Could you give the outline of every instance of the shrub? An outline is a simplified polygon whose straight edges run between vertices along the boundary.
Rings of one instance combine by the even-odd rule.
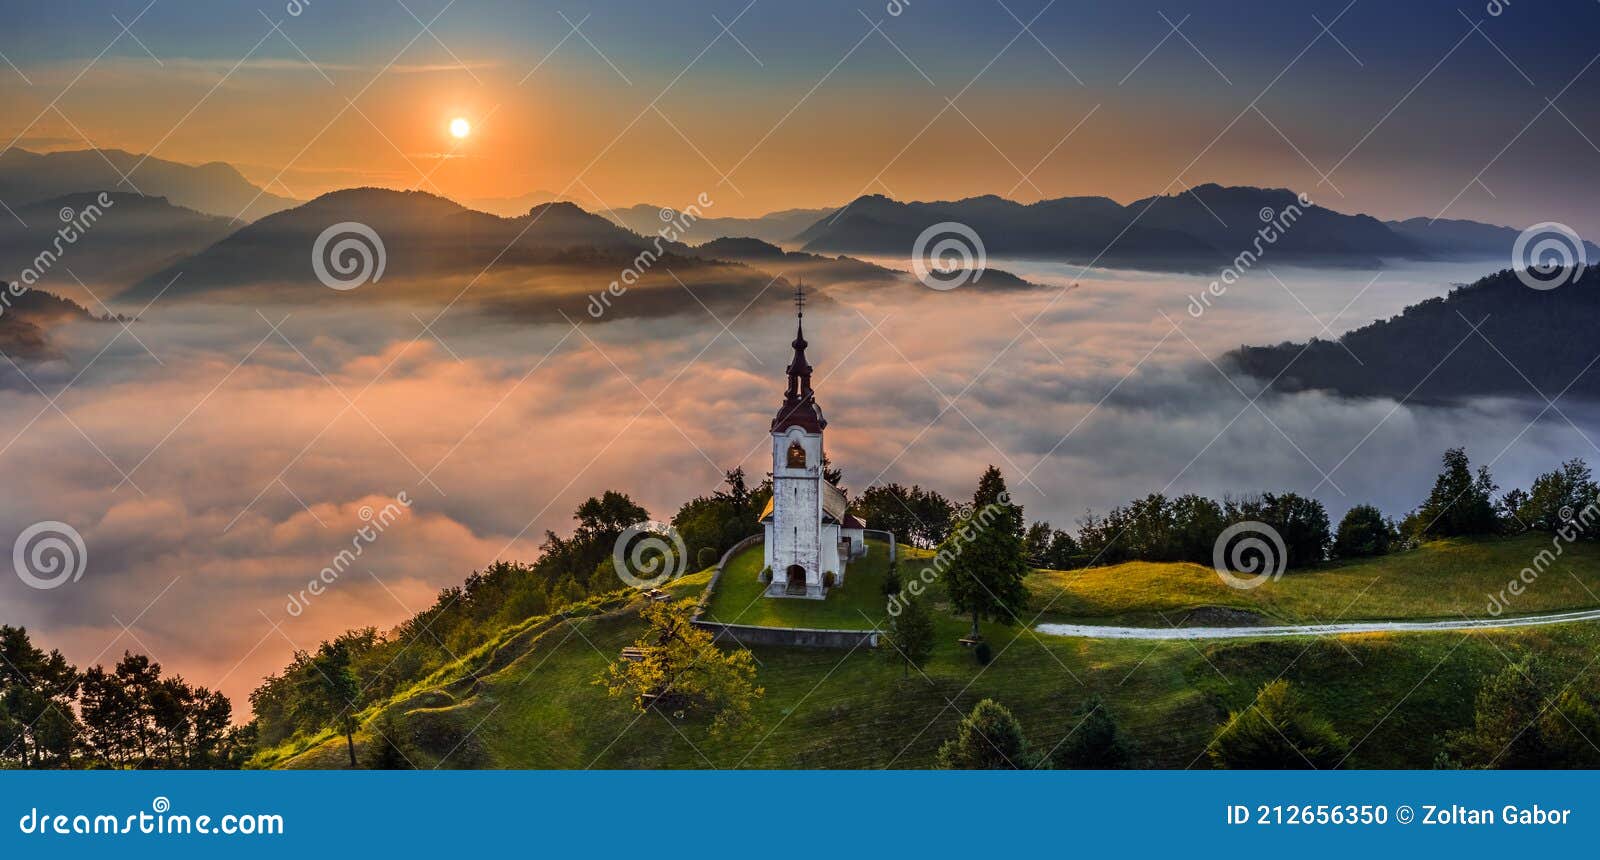
[[[415,769],[410,758],[404,749],[405,739],[401,725],[390,712],[385,711],[371,724],[371,738],[364,752],[363,767],[373,770],[404,770]]]
[[[772,580],[772,571],[770,567],[762,568],[758,578],[761,583],[769,585]]]
[[[1468,767],[1521,769],[1594,768],[1600,759],[1589,740],[1600,730],[1594,703],[1574,686],[1559,687],[1559,682],[1536,656],[1530,654],[1501,670],[1484,684],[1476,696],[1472,726],[1446,736],[1449,758]]]
[[[1219,728],[1208,749],[1208,753],[1216,767],[1234,769],[1324,769],[1338,765],[1344,757],[1347,747],[1345,739],[1334,730],[1331,724],[1304,705],[1288,681],[1278,679],[1263,686],[1251,706],[1242,711],[1230,713],[1228,720]]]
[[[1128,767],[1131,759],[1130,752],[1114,718],[1098,697],[1090,697],[1081,704],[1075,712],[1071,734],[1057,747],[1053,757],[1054,765],[1060,768],[1081,769],[1119,769]]]
[[[1020,723],[1008,709],[991,699],[983,699],[960,724],[955,737],[941,746],[937,755],[937,767],[944,769],[973,770],[996,769],[1033,769],[1041,764],[1041,758],[1024,737]]]
[[[718,554],[715,548],[708,546],[703,546],[698,550],[697,559],[697,570],[704,570],[713,567],[717,562],[718,558]]]
[[[832,571],[828,571],[823,574],[822,583],[824,588],[830,589],[834,587],[836,582],[836,574]]]

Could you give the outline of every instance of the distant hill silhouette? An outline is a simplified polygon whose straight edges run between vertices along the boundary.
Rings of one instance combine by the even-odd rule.
[[[703,242],[719,238],[751,237],[770,243],[789,243],[803,230],[825,215],[832,214],[836,209],[797,208],[772,212],[756,218],[726,217],[715,217],[714,208],[702,211],[703,217],[694,220],[680,237],[686,242]],[[606,213],[622,225],[642,235],[655,235],[665,222],[661,220],[662,207],[641,204]]]
[[[62,356],[49,339],[49,329],[61,323],[73,321],[98,321],[102,319],[76,303],[40,289],[21,289],[20,296],[12,293],[13,284],[0,282],[0,351],[13,361],[30,362],[58,359]],[[17,388],[30,387],[25,380],[16,378],[8,364],[0,367],[0,387]]]
[[[1431,220],[1427,218],[1418,217],[1400,221],[1385,222],[1389,228],[1418,244],[1423,250],[1440,259],[1509,259],[1511,249],[1521,231],[1515,228],[1492,225],[1468,220],[1452,219]],[[1600,246],[1585,241],[1587,259],[1593,260],[1600,259]]]
[[[1182,193],[1146,198],[1123,205],[1104,197],[1069,197],[1024,204],[991,195],[952,201],[902,203],[881,195],[865,196],[815,222],[796,237],[804,251],[907,256],[922,230],[942,221],[956,221],[977,231],[989,256],[1053,259],[1165,270],[1202,270],[1224,265],[1258,242],[1258,231],[1294,206],[1300,210],[1274,242],[1265,243],[1261,258],[1304,265],[1375,267],[1385,258],[1428,259],[1508,258],[1517,230],[1467,222],[1439,222],[1430,228],[1407,222],[1383,222],[1366,215],[1348,215],[1318,205],[1304,206],[1290,190],[1205,184]]]
[[[776,273],[786,273],[825,285],[848,282],[858,284],[916,284],[911,274],[842,255],[832,257],[802,252],[786,252],[782,248],[754,238],[739,237],[718,239],[694,247],[691,252],[702,258],[739,262]],[[968,282],[966,289],[1019,289],[1039,286],[1008,272],[987,267],[979,278]]]
[[[312,250],[320,234],[343,221],[365,224],[381,236],[386,254],[384,279],[396,280],[448,273],[474,275],[493,264],[504,267],[601,259],[614,266],[648,246],[646,240],[570,203],[541,203],[519,218],[505,218],[471,210],[449,200],[425,192],[362,188],[332,192],[298,207],[271,215],[234,233],[223,240],[140,281],[128,293],[132,297],[152,295],[181,273],[182,277],[169,294],[175,296],[249,285],[298,285],[322,290],[312,266]],[[687,246],[672,244],[663,246],[682,253]]]
[[[136,192],[167,199],[175,205],[246,222],[295,205],[297,201],[262,191],[243,177],[234,167],[220,162],[190,165],[113,149],[64,151],[41,154],[14,148],[0,154],[0,198],[14,207],[75,193],[93,191]],[[129,174],[132,185],[124,181],[121,174]]]
[[[1322,389],[1350,396],[1382,396],[1432,403],[1486,395],[1536,396],[1529,382],[1551,399],[1564,390],[1571,396],[1600,397],[1600,340],[1595,339],[1595,321],[1600,318],[1600,279],[1591,271],[1573,283],[1542,292],[1523,285],[1514,271],[1504,270],[1406,309],[1401,314],[1343,334],[1337,341],[1314,340],[1307,344],[1284,343],[1274,346],[1244,346],[1225,357],[1237,369],[1266,381],[1278,376],[1273,388],[1286,391]],[[1471,333],[1473,325],[1482,321],[1481,337]]]
[[[12,277],[36,264],[41,253],[59,256],[42,270],[39,285],[73,284],[75,275],[104,299],[184,256],[208,247],[240,226],[228,219],[173,205],[164,197],[143,197],[131,192],[79,192],[17,208],[17,214],[26,227],[16,219],[0,219],[0,271]],[[78,235],[68,244],[60,232],[67,228],[62,215],[74,222],[67,235]],[[58,255],[57,240],[62,239]]]

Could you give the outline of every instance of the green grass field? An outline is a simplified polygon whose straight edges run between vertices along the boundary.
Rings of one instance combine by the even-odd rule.
[[[1279,580],[1246,591],[1226,586],[1211,567],[1184,563],[1133,563],[1075,571],[1040,571],[1030,579],[1037,611],[1049,606],[1045,621],[1113,620],[1159,626],[1179,620],[1184,610],[1208,605],[1248,610],[1279,622],[1321,623],[1339,620],[1486,617],[1489,599],[1532,563],[1536,554],[1551,547],[1549,536],[1527,535],[1508,539],[1481,541],[1455,540],[1433,542],[1410,551],[1373,559],[1325,565],[1312,570],[1288,572]],[[1600,607],[1600,543],[1578,543],[1565,546],[1562,556],[1522,595],[1513,599],[1505,614],[1530,614],[1557,610]]]
[[[766,690],[746,728],[713,737],[699,716],[636,712],[593,683],[620,650],[642,636],[641,600],[613,601],[586,618],[529,620],[480,650],[453,674],[446,672],[384,706],[397,713],[416,766],[528,768],[923,768],[979,698],[994,697],[1017,713],[1030,740],[1048,751],[1076,726],[1076,706],[1090,695],[1098,695],[1128,735],[1139,767],[1207,767],[1206,745],[1228,711],[1247,707],[1264,682],[1284,676],[1348,738],[1353,748],[1346,768],[1430,768],[1447,731],[1471,722],[1474,696],[1485,679],[1525,652],[1537,652],[1559,681],[1593,686],[1592,659],[1600,645],[1600,625],[1583,623],[1500,631],[1183,642],[1106,641],[1043,636],[1015,626],[984,625],[997,659],[985,669],[956,641],[967,627],[932,590],[939,641],[925,673],[907,672],[884,652],[757,648],[757,682]],[[1040,604],[1061,589],[1058,618],[1133,617],[1201,605],[1230,605],[1288,619],[1330,620],[1355,601],[1345,618],[1444,616],[1457,607],[1480,615],[1481,588],[1498,587],[1540,546],[1540,541],[1431,544],[1408,554],[1285,577],[1278,583],[1235,595],[1208,586],[1209,569],[1162,564],[1036,575],[1033,582]],[[1585,548],[1567,555],[1527,592],[1525,612],[1598,604],[1573,578],[1593,587],[1596,555]],[[261,766],[344,767],[343,741],[326,736],[295,740],[257,759]],[[765,600],[759,623],[803,623],[787,606],[806,604],[812,612],[843,613],[821,601]],[[672,584],[675,595],[696,597],[710,576],[706,571]],[[915,576],[919,553],[902,556],[902,575]]]
[[[889,565],[887,543],[868,541],[868,555],[847,564],[844,585],[832,590],[824,600],[766,598],[758,577],[763,565],[763,548],[758,543],[731,559],[723,573],[708,609],[707,618],[725,623],[780,627],[803,627],[833,629],[870,629],[884,621],[886,601],[881,588]]]

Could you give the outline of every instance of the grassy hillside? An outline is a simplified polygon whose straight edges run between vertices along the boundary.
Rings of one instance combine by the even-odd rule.
[[[1475,692],[1484,679],[1527,650],[1539,651],[1561,682],[1595,683],[1585,674],[1600,642],[1600,625],[1576,624],[1495,632],[1378,635],[1205,643],[1102,641],[1040,636],[1021,628],[989,625],[985,631],[999,656],[985,669],[955,642],[965,628],[933,592],[940,640],[925,675],[906,674],[880,652],[757,648],[758,682],[766,689],[749,726],[730,736],[710,736],[702,719],[655,712],[639,714],[592,683],[619,651],[642,635],[641,600],[622,594],[590,602],[567,618],[547,616],[522,623],[415,689],[370,709],[366,718],[385,708],[396,716],[406,751],[418,767],[580,768],[926,768],[961,716],[983,697],[993,697],[1015,710],[1031,740],[1048,750],[1074,729],[1078,702],[1098,694],[1130,736],[1139,766],[1208,767],[1203,753],[1215,727],[1230,709],[1246,708],[1262,683],[1281,676],[1293,681],[1354,745],[1349,767],[1429,767],[1445,730],[1470,722]],[[1111,617],[1221,603],[1291,618],[1304,611],[1328,621],[1366,589],[1344,620],[1391,615],[1445,615],[1485,582],[1499,588],[1508,572],[1487,566],[1509,564],[1536,542],[1433,545],[1382,561],[1290,576],[1226,602],[1186,565],[1130,566],[1081,573],[1040,573],[1033,583],[1038,595],[1065,588],[1064,612]],[[1593,583],[1593,554],[1570,555],[1572,577],[1558,564],[1525,595],[1531,609],[1596,604],[1572,579]],[[259,757],[262,766],[343,767],[342,739],[299,738]],[[673,584],[678,595],[696,596],[710,576],[706,571]],[[921,566],[909,557],[901,565],[908,576]],[[1447,582],[1457,576],[1477,576],[1470,586]]]
[[[1049,607],[1045,621],[1115,620],[1158,626],[1180,622],[1185,610],[1208,605],[1248,610],[1275,621],[1313,623],[1347,620],[1485,617],[1490,599],[1533,562],[1536,554],[1551,547],[1550,535],[1530,534],[1501,540],[1448,540],[1429,543],[1417,549],[1372,559],[1330,564],[1308,571],[1286,573],[1281,580],[1246,591],[1227,587],[1211,567],[1185,563],[1131,563],[1076,571],[1040,571],[1030,581],[1038,608]],[[1524,614],[1600,606],[1600,543],[1566,544],[1560,557],[1523,595],[1514,598],[1506,614]]]
[[[869,629],[882,625],[885,619],[885,602],[882,587],[888,566],[888,551],[885,543],[869,542],[867,556],[847,565],[844,585],[833,590],[824,601],[789,599],[766,599],[759,575],[763,567],[763,549],[759,544],[731,559],[708,608],[708,619],[734,624],[782,627],[805,627],[835,629]]]

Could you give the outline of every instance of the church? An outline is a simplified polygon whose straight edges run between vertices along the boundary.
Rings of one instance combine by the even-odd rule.
[[[808,344],[803,334],[804,286],[796,292],[797,326],[793,357],[787,369],[787,391],[771,426],[773,495],[763,512],[765,577],[768,584],[765,596],[823,599],[831,588],[843,586],[847,562],[866,554],[864,535],[866,524],[848,512],[844,491],[828,481],[824,473],[823,431],[828,426],[811,385],[812,369],[804,352]]]

